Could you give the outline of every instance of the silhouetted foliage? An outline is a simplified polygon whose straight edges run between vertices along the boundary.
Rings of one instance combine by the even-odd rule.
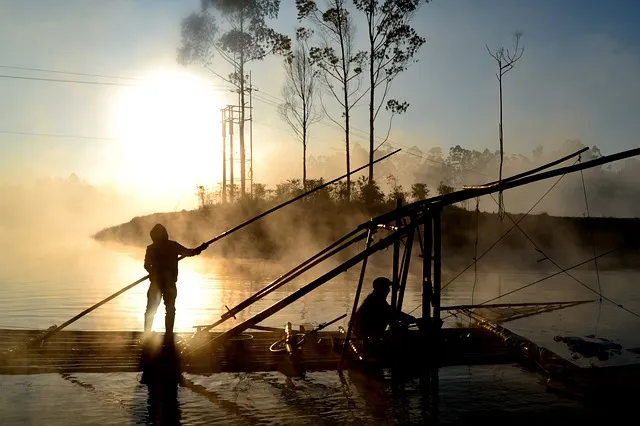
[[[403,204],[406,204],[407,198],[407,193],[404,191],[403,186],[399,183],[397,178],[392,175],[387,176],[387,181],[390,187],[390,190],[387,198],[387,202],[394,205],[398,199],[402,200]]]
[[[422,183],[414,183],[411,187],[411,196],[415,202],[416,201],[417,201],[426,199],[430,192],[426,184]]]
[[[441,195],[445,195],[454,192],[455,188],[451,186],[447,185],[442,182],[441,182],[437,189],[438,194]]]
[[[362,176],[357,180],[356,185],[358,196],[358,200],[363,203],[368,204],[378,204],[383,203],[385,199],[385,194],[374,180],[370,185],[368,178],[364,176]]]

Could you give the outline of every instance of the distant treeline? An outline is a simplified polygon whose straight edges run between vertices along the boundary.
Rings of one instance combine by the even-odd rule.
[[[616,253],[599,260],[599,266],[604,269],[621,268],[636,268],[640,261],[640,240],[636,237],[640,231],[640,220],[634,219],[552,217],[546,214],[530,215],[520,221],[522,215],[511,215],[512,220],[519,221],[518,228],[507,218],[500,219],[497,214],[473,211],[453,206],[445,209],[443,215],[443,252],[445,268],[459,269],[499,241],[482,259],[480,268],[509,268],[552,269],[556,268],[548,261],[541,261],[540,248],[546,256],[565,267],[585,261],[593,256],[592,235],[597,254],[616,248]],[[291,264],[302,260],[334,241],[370,218],[393,208],[390,200],[374,205],[357,202],[337,202],[332,200],[329,192],[321,196],[295,203],[254,223],[211,246],[207,251],[208,255],[242,258],[269,259]],[[264,211],[277,201],[259,201],[246,199],[233,204],[207,206],[197,210],[156,214],[134,218],[129,222],[102,230],[93,237],[99,240],[142,246],[150,244],[149,231],[155,223],[163,223],[168,229],[171,237],[186,245],[195,246]],[[477,237],[477,253],[474,246]]]
[[[438,147],[424,151],[416,147],[406,150],[378,163],[373,185],[369,185],[367,177],[363,174],[356,175],[351,182],[350,200],[356,203],[393,206],[397,197],[408,202],[460,189],[465,185],[477,185],[496,180],[500,154],[496,151],[468,149],[458,145],[450,148],[447,155]],[[563,177],[536,207],[536,211],[559,216],[586,216],[585,191],[588,197],[591,216],[633,217],[640,216],[640,160],[632,158],[624,161],[585,170],[583,174],[575,173]],[[301,179],[290,179],[269,187],[259,182],[253,185],[253,199],[260,202],[280,202],[326,182],[322,177],[333,177],[344,173],[341,154],[326,157],[312,157],[309,161],[310,177],[304,186]],[[568,140],[554,147],[535,147],[530,156],[520,155],[509,155],[505,156],[504,176],[510,176],[539,166],[584,148],[584,144],[579,140]],[[505,197],[507,210],[513,212],[527,212],[557,180],[551,179],[546,181],[507,191]],[[342,181],[309,197],[341,203],[348,199],[346,181]],[[197,190],[199,207],[221,203],[220,187],[199,186]],[[584,162],[603,156],[597,146],[593,146],[579,156],[560,165],[565,167],[578,161]],[[351,155],[355,164],[364,164],[369,160],[366,150],[356,144]],[[496,211],[496,205],[490,197],[480,197],[480,209],[484,211]],[[376,154],[377,158],[388,153],[383,147]],[[474,200],[470,200],[464,207],[476,208]]]

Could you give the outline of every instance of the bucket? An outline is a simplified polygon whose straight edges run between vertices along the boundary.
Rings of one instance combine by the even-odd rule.
[[[242,333],[228,340],[225,345],[225,355],[228,361],[232,362],[236,362],[241,361],[247,358],[248,354],[248,349],[250,341],[252,340],[254,336],[246,333]]]

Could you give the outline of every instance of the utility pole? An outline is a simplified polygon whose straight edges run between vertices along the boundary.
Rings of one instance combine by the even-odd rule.
[[[250,118],[249,116],[250,126],[249,130],[250,132],[250,148],[249,169],[250,191],[250,195],[253,199],[253,186],[254,182],[253,177],[253,124],[253,118],[252,95],[253,91],[252,80],[252,75],[250,70],[249,75],[249,106]]]
[[[251,82],[251,72],[245,77],[249,82],[248,88],[245,85],[244,92],[248,92],[249,100],[249,118],[244,118],[242,112],[245,108],[242,102],[243,97],[240,89],[234,89],[230,91],[238,94],[238,105],[228,105],[222,111],[222,122],[223,164],[222,199],[224,204],[227,200],[227,190],[231,202],[235,201],[235,182],[234,167],[235,165],[233,140],[235,124],[239,124],[239,127],[242,132],[245,123],[249,121],[249,159],[242,154],[239,161],[240,165],[241,175],[239,179],[241,183],[240,189],[245,188],[245,184],[248,179],[250,186],[250,195],[253,196],[253,116],[252,93],[254,89]],[[229,189],[227,189],[227,161],[229,172]],[[229,139],[229,146],[227,155],[226,137],[228,133]],[[246,188],[242,193],[243,198],[246,194]],[[236,123],[236,110],[238,119]]]
[[[227,195],[226,180],[226,109],[221,109],[221,121],[222,143],[222,189],[221,198],[222,204],[226,204],[226,193]]]

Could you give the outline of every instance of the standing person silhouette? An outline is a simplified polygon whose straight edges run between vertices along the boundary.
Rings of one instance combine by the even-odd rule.
[[[178,260],[179,256],[193,256],[198,255],[209,246],[206,242],[194,249],[188,249],[177,242],[169,239],[168,232],[162,224],[156,224],[149,233],[153,243],[146,248],[144,267],[149,273],[150,285],[147,295],[147,303],[144,321],[145,339],[150,335],[155,314],[162,298],[165,305],[165,340],[173,341],[173,329],[175,318],[175,301],[177,296]]]

